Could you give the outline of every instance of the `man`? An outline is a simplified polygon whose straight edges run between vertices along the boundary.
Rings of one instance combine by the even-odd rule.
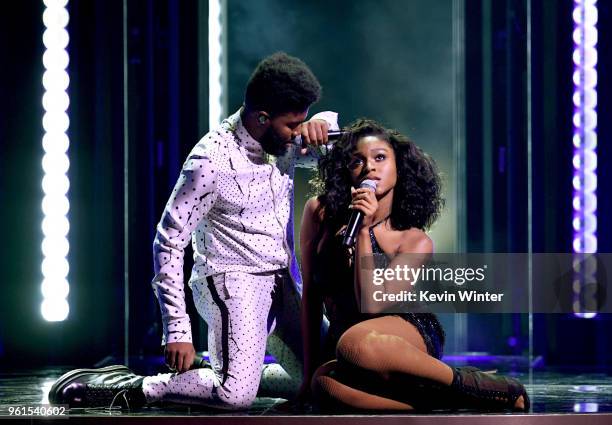
[[[271,381],[275,392],[296,392],[302,380],[302,354],[299,329],[299,295],[301,284],[293,250],[293,172],[299,149],[291,140],[301,134],[303,146],[326,144],[328,128],[337,129],[335,113],[323,113],[306,122],[309,107],[319,99],[321,88],[316,78],[302,60],[277,52],[259,64],[248,82],[243,107],[200,140],[188,157],[158,226],[154,246],[155,275],[152,285],[161,306],[166,363],[175,372],[148,377],[137,376],[124,366],[111,366],[101,369],[80,369],[65,374],[51,387],[49,402],[74,406],[105,406],[118,402],[129,407],[164,401],[205,405],[228,409],[240,409],[251,405],[259,389],[266,346],[283,368],[271,366],[264,368],[262,387]],[[191,368],[195,355],[184,297],[182,272],[184,249],[191,240],[196,260],[189,280],[197,309],[208,325],[210,368]]]

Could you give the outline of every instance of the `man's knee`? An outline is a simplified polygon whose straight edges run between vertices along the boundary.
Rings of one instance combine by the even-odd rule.
[[[249,408],[255,402],[257,390],[233,389],[222,386],[217,388],[217,399],[219,403],[219,408],[226,410],[240,410]]]

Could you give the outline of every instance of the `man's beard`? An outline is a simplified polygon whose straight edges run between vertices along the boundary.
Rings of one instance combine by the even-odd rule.
[[[259,141],[264,151],[268,154],[275,156],[281,156],[286,154],[288,150],[288,146],[286,144],[289,142],[282,140],[270,125]]]

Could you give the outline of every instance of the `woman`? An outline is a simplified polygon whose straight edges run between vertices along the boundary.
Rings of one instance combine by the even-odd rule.
[[[514,379],[484,373],[474,368],[452,368],[440,361],[444,340],[444,333],[435,315],[427,313],[367,314],[360,312],[361,288],[369,288],[359,272],[362,258],[376,254],[386,254],[391,268],[400,254],[430,255],[433,251],[433,243],[424,231],[436,220],[443,204],[440,194],[440,178],[434,162],[406,137],[371,120],[361,119],[350,125],[347,133],[319,163],[321,194],[307,202],[301,228],[302,269],[304,279],[302,321],[305,354],[304,379],[301,394],[305,398],[311,391],[323,407],[377,410],[428,410],[442,408],[473,408],[489,410],[529,410],[529,401],[523,386]],[[341,245],[344,228],[353,209],[361,211],[364,217],[354,248],[348,250]],[[320,335],[323,307],[330,322],[329,331],[321,344]],[[364,179],[375,180],[376,191],[366,188],[356,189]]]

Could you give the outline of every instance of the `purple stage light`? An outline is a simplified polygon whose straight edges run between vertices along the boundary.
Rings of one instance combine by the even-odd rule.
[[[594,282],[597,270],[595,258],[584,254],[591,254],[597,252],[597,197],[596,193],[597,185],[597,156],[596,152],[597,140],[597,114],[596,110],[597,100],[597,70],[597,39],[598,35],[596,26],[598,15],[596,0],[575,0],[573,13],[574,27],[573,35],[574,47],[573,55],[574,69],[573,77],[574,89],[573,99],[574,107],[573,119],[574,129],[573,143],[574,151],[572,162],[574,170],[573,181],[573,196],[572,203],[574,211],[572,225],[574,230],[572,247],[575,254],[573,287],[574,295],[574,309],[576,317],[593,318],[597,313],[584,313],[583,310],[594,310],[596,305],[595,296],[585,296],[585,285]]]

